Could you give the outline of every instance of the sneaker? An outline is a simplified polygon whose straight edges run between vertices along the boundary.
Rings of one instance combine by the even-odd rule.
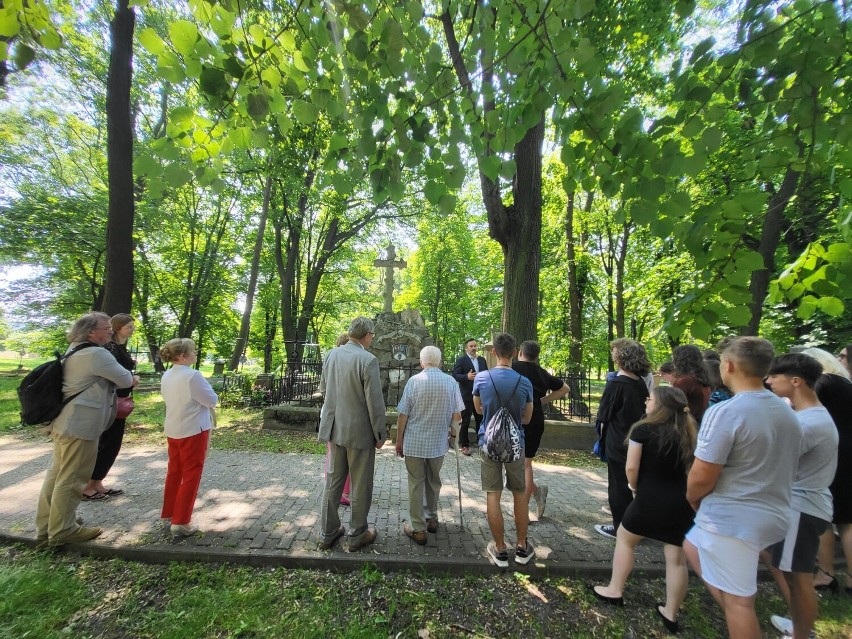
[[[500,551],[497,550],[495,541],[490,541],[487,546],[487,552],[491,560],[497,567],[506,568],[509,566],[509,557],[508,550],[504,549]]]
[[[793,634],[793,625],[791,619],[776,615],[772,615],[770,618],[771,623],[774,628],[783,635],[791,638]]]
[[[599,524],[594,526],[596,532],[601,535],[608,538],[612,539],[616,539],[616,531],[613,525],[601,525]]]
[[[536,513],[539,520],[544,516],[549,488],[545,485],[539,485],[533,495],[536,502]]]
[[[528,539],[525,547],[517,546],[515,553],[515,562],[522,565],[527,565],[535,556],[535,549]]]
[[[88,527],[80,526],[77,530],[65,537],[58,539],[50,539],[47,544],[52,547],[56,547],[71,543],[81,543],[89,541],[101,535],[103,531],[100,527]]]
[[[170,524],[170,530],[173,536],[190,536],[199,531],[198,527],[192,524],[187,524],[183,525],[179,524]]]

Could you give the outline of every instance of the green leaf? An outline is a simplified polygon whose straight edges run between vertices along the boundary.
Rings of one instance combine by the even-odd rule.
[[[160,54],[165,48],[165,43],[153,28],[145,28],[138,33],[138,40],[145,50],[154,55]]]
[[[222,98],[226,98],[231,88],[223,70],[215,67],[208,66],[204,66],[200,72],[199,82],[201,90],[208,95]]]
[[[746,306],[738,306],[726,309],[725,315],[732,325],[737,326],[747,326],[751,319],[752,315],[751,310]]]
[[[427,199],[431,204],[435,205],[439,204],[440,199],[445,195],[445,189],[443,185],[438,182],[430,180],[426,184],[424,188],[424,193]]]
[[[819,305],[818,299],[810,295],[807,295],[802,298],[796,314],[799,319],[806,320],[810,318],[817,309]]]
[[[262,120],[269,112],[269,102],[267,96],[261,93],[251,94],[247,96],[247,109],[249,116],[256,120]]]
[[[163,176],[166,183],[173,188],[178,188],[188,183],[192,178],[192,174],[185,166],[178,164],[173,164],[165,168]]]
[[[169,33],[174,49],[179,53],[185,56],[189,55],[194,51],[196,42],[199,36],[197,27],[191,22],[184,20],[178,20],[169,24]]]
[[[823,297],[819,299],[818,308],[826,314],[832,317],[840,317],[844,311],[844,304],[839,298],[829,296],[827,297]]]
[[[573,15],[574,19],[578,20],[582,18],[587,14],[594,9],[595,5],[595,0],[576,0],[573,11]]]
[[[35,51],[27,45],[19,42],[15,44],[14,48],[13,57],[12,59],[17,69],[22,70],[28,67],[35,57]]]
[[[708,340],[712,330],[710,325],[700,316],[695,318],[690,327],[690,332],[696,339],[703,340]]]
[[[480,162],[480,168],[485,175],[491,180],[493,181],[497,179],[499,175],[502,163],[501,159],[496,156],[492,155],[481,159]]]
[[[301,51],[295,51],[293,54],[293,63],[296,68],[303,73],[309,73],[310,69],[305,62],[302,55]]]
[[[737,269],[749,273],[764,269],[765,267],[764,261],[760,254],[754,251],[741,251],[736,254],[735,259]]]
[[[300,124],[307,125],[311,124],[317,119],[319,112],[318,108],[313,104],[303,100],[294,100],[292,105],[293,111],[293,115]]]

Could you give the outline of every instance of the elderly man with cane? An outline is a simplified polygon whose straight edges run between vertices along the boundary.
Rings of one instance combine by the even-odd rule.
[[[454,435],[452,425],[460,422],[464,404],[458,386],[453,378],[440,370],[442,358],[440,350],[434,346],[425,346],[420,353],[420,363],[423,371],[409,379],[398,406],[396,452],[398,456],[404,457],[408,474],[410,523],[404,524],[403,533],[418,544],[424,546],[427,542],[427,532],[436,534],[438,525],[438,500],[441,488],[440,470],[449,447],[447,438]]]

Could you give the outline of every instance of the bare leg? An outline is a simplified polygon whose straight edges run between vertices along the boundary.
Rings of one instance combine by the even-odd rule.
[[[793,639],[808,639],[818,615],[818,599],[813,584],[813,578],[811,573],[790,573],[783,573],[788,585],[791,595],[789,606],[794,629]]]
[[[498,551],[505,549],[506,547],[504,536],[504,519],[500,504],[501,496],[501,491],[492,491],[486,493],[487,499],[487,519],[491,533]],[[516,516],[519,509],[516,507]]]
[[[765,550],[760,553],[761,560],[769,570],[777,585],[787,606],[788,610],[791,610],[791,593],[789,585],[788,587],[787,573],[783,572],[771,564],[771,556],[769,552]]]
[[[725,613],[730,639],[761,639],[761,634],[759,624],[755,610],[755,595],[745,597],[719,591],[723,609]]]
[[[822,586],[830,584],[834,569],[833,565],[835,544],[834,535],[830,525],[825,532],[821,535],[817,559],[817,572],[814,578],[814,585]],[[849,561],[849,555],[847,552],[847,561]]]
[[[702,577],[700,558],[697,547],[696,547],[687,540],[684,541],[683,549],[689,563],[699,578]],[[719,605],[724,608],[720,590],[704,582],[707,589]]]
[[[841,524],[839,528],[841,544],[846,562],[845,588],[852,588],[852,524]]]
[[[534,482],[532,462],[534,461],[530,458],[525,458],[524,463],[525,482],[526,488],[524,495],[526,507],[528,511],[530,500],[533,494],[537,490],[537,486]]]
[[[594,591],[601,595],[614,598],[622,597],[626,582],[634,567],[635,555],[635,547],[643,538],[626,530],[623,526],[619,526],[616,535],[616,544],[613,557],[613,563],[610,583],[606,586],[595,586]]]
[[[529,497],[523,492],[513,492],[514,510],[514,516],[517,534],[517,546],[526,548],[528,525],[529,521],[528,504]],[[502,523],[502,514],[501,516],[501,525]]]
[[[91,496],[96,493],[103,492],[106,490],[102,480],[98,480],[90,479],[89,481],[83,489],[83,494],[87,496]]]
[[[686,596],[688,585],[688,572],[685,553],[681,547],[668,544],[664,544],[664,552],[666,563],[666,601],[663,610],[664,615],[671,621],[676,621],[679,609]]]

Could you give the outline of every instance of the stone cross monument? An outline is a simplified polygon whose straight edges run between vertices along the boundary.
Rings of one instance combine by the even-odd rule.
[[[377,259],[373,262],[375,267],[384,268],[384,290],[383,297],[384,305],[383,312],[392,313],[393,295],[393,272],[394,268],[402,269],[406,267],[407,263],[403,260],[397,260],[394,246],[392,243],[387,246],[385,259]]]

